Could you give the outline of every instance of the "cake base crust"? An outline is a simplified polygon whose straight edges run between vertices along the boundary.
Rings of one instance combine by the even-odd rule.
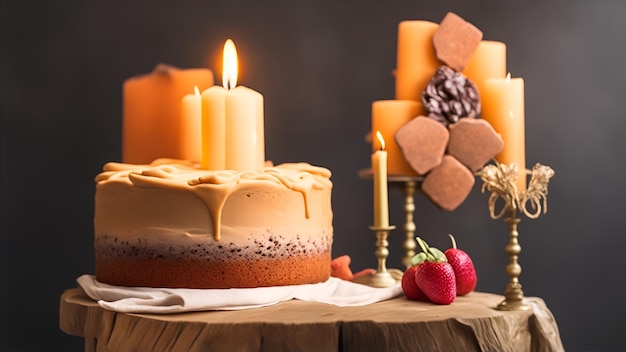
[[[119,286],[178,288],[204,289],[247,288],[320,283],[329,279],[330,271],[330,255],[324,255],[313,257],[282,260],[270,259],[224,263],[182,259],[111,260],[99,259],[96,263],[96,279],[101,282]]]
[[[139,287],[179,288],[204,289],[246,288],[309,284],[326,281],[330,276],[331,250],[328,242],[312,243],[308,241],[288,242],[284,243],[277,237],[272,237],[266,242],[256,242],[256,245],[240,247],[218,243],[204,244],[199,243],[193,246],[177,247],[160,244],[150,244],[140,240],[136,243],[122,242],[110,237],[106,237],[96,242],[96,279],[101,282],[113,285]]]

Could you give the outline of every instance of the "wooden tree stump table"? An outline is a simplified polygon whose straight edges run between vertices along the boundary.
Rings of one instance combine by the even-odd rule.
[[[453,304],[446,306],[410,301],[403,297],[360,307],[338,307],[331,305],[293,300],[267,307],[236,311],[211,311],[163,315],[120,313],[103,309],[79,288],[65,290],[60,299],[60,328],[66,333],[85,338],[85,351],[360,351],[552,351],[564,351],[555,319],[541,298],[527,298],[533,309],[528,311],[498,311],[493,308],[503,299],[500,295],[477,292],[456,299]]]

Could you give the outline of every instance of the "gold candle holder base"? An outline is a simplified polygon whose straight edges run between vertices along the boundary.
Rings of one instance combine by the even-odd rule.
[[[514,164],[506,165],[497,163],[493,165],[488,165],[478,172],[484,183],[482,189],[483,193],[486,189],[491,192],[488,203],[491,219],[498,219],[508,212],[508,217],[503,220],[509,224],[509,241],[505,249],[509,257],[509,263],[506,267],[506,273],[510,277],[504,293],[505,299],[495,308],[499,310],[515,311],[530,310],[529,306],[524,303],[524,294],[519,279],[522,269],[518,262],[518,258],[521,251],[521,247],[518,240],[519,235],[517,227],[521,219],[516,216],[519,209],[523,214],[532,219],[538,218],[541,213],[547,213],[547,203],[548,185],[550,178],[554,176],[554,170],[549,167],[537,163],[531,171],[524,170],[523,178],[528,173],[532,174],[527,189],[519,193],[516,183],[518,175],[518,167]],[[504,207],[496,213],[496,203],[498,199],[504,200]],[[526,207],[530,204],[531,210]]]
[[[401,280],[403,272],[396,269],[387,269],[386,265],[386,261],[389,255],[388,244],[389,246],[387,239],[389,232],[395,228],[395,226],[381,227],[377,227],[371,226],[370,229],[376,233],[376,239],[377,237],[375,254],[378,260],[377,268],[375,273],[361,276],[353,280],[353,282],[364,284],[369,286],[383,288],[393,286]]]
[[[521,220],[520,218],[516,217],[516,212],[511,210],[508,217],[503,221],[509,223],[509,242],[505,248],[506,253],[509,255],[509,263],[506,267],[506,272],[509,277],[509,282],[506,287],[504,295],[505,297],[504,301],[497,305],[496,309],[501,310],[510,311],[529,310],[531,307],[524,303],[524,295],[521,284],[519,281],[519,277],[522,271],[521,267],[518,262],[518,258],[521,251],[521,247],[518,241],[519,234],[517,230],[517,226]]]
[[[416,253],[417,243],[415,239],[416,224],[414,215],[416,210],[415,203],[415,195],[419,190],[424,177],[420,176],[411,176],[389,175],[388,180],[395,188],[399,188],[404,193],[404,204],[403,208],[405,216],[404,220],[403,229],[405,237],[401,247],[404,249],[404,255],[402,258],[402,263],[406,269],[410,268],[412,265],[411,261]]]
[[[416,224],[414,215],[416,210],[415,203],[415,195],[419,190],[424,177],[420,176],[411,176],[389,175],[387,180],[396,188],[400,188],[404,195],[404,207],[405,221],[403,227],[405,237],[402,246],[404,250],[404,255],[402,258],[402,262],[406,270],[412,266],[411,260],[416,254],[417,243],[415,239]]]
[[[401,179],[397,181],[403,183],[403,192],[405,197],[404,202],[405,222],[403,228],[405,234],[405,238],[402,244],[405,253],[402,259],[402,262],[406,269],[410,268],[412,265],[411,261],[416,253],[417,243],[415,239],[416,223],[415,225],[414,217],[415,209],[414,196],[417,191],[419,186],[418,183],[423,178],[419,178],[411,178]]]

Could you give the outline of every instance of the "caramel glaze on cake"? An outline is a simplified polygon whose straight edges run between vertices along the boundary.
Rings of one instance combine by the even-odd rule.
[[[95,215],[94,219],[95,237],[96,277],[98,281],[115,285],[180,288],[235,288],[290,285],[322,282],[330,277],[331,246],[333,238],[330,171],[307,163],[285,164],[265,168],[259,171],[203,170],[169,160],[158,160],[149,165],[133,165],[109,162],[96,178]]]

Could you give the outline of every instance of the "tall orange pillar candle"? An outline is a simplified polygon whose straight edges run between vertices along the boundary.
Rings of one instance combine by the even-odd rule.
[[[433,35],[439,25],[428,21],[412,20],[410,21],[403,21],[399,23],[397,37],[397,51],[395,77],[395,98],[398,100],[408,100],[421,101],[421,95],[429,81],[441,63],[436,57],[432,40]]]
[[[201,126],[201,98],[199,90],[195,85],[193,94],[188,94],[183,97],[182,106],[182,125],[183,135],[188,137],[182,140],[181,141],[181,149],[185,155],[189,155],[187,159],[199,163],[201,160],[202,149]]]
[[[477,87],[480,93],[484,90],[484,80],[492,78],[505,78],[507,74],[506,65],[506,46],[504,43],[495,41],[483,40],[479,44],[475,51],[472,55],[468,64],[463,72]]]
[[[228,40],[225,45],[224,52],[224,62],[223,87],[214,86],[202,92],[202,130],[203,146],[202,167],[208,169],[252,170],[262,168],[265,162],[263,100],[263,95],[249,88],[242,86],[237,86],[237,63],[236,50],[232,41]]]
[[[182,99],[197,86],[201,90],[213,85],[213,73],[207,69],[180,69],[164,64],[159,64],[152,73],[127,79],[123,85],[123,113],[122,158],[123,162],[140,164],[149,163],[158,158],[169,158],[198,161],[196,154],[190,151],[194,149],[187,145],[188,136],[185,134],[189,131],[185,126],[186,122],[183,116]]]
[[[522,78],[511,78],[508,74],[507,77],[502,79],[488,79],[484,82],[482,115],[502,137],[504,144],[503,150],[496,156],[496,160],[500,163],[507,165],[513,163],[517,165],[520,171],[516,183],[519,192],[526,190],[526,178],[525,170],[526,166],[525,153],[525,122],[524,99],[524,82]]]
[[[388,173],[392,175],[409,176],[417,176],[417,174],[403,156],[402,152],[395,139],[395,135],[398,129],[414,118],[420,115],[423,108],[420,102],[408,100],[383,100],[372,103],[372,152],[380,149],[380,144],[375,137],[378,130],[386,142],[386,150],[388,153]]]
[[[387,153],[385,149],[385,141],[380,131],[377,131],[375,138],[378,140],[381,147],[372,154],[371,159],[373,174],[374,224],[374,228],[385,228],[389,227],[388,193],[387,170]]]

